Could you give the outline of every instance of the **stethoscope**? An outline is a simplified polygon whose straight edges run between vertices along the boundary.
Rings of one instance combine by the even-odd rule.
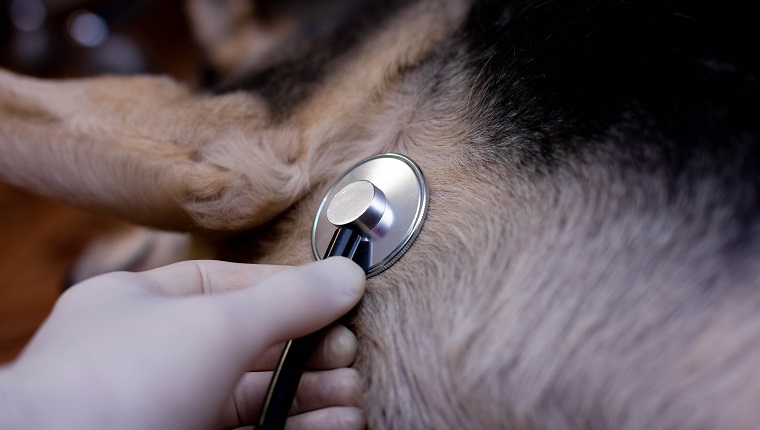
[[[393,153],[387,153],[370,157],[353,166],[334,183],[321,202],[314,221],[311,238],[313,254],[317,260],[334,256],[350,258],[365,270],[367,277],[377,275],[397,262],[411,246],[420,231],[427,212],[428,198],[427,186],[420,167],[406,156]],[[288,342],[273,375],[264,403],[257,430],[283,429],[299,383],[309,357],[323,333],[318,333]]]

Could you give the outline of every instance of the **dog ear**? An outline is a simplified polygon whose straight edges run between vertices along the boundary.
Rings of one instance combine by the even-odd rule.
[[[89,208],[103,210],[152,227],[187,230],[198,229],[223,230],[248,228],[264,223],[300,198],[309,182],[296,160],[301,160],[298,131],[285,128],[270,130],[267,106],[250,94],[236,93],[214,96],[198,94],[167,78],[141,77],[106,77],[82,80],[46,81],[20,76],[0,70],[0,178],[44,195]]]
[[[253,0],[189,0],[186,4],[187,12],[193,33],[206,61],[218,76],[229,76],[269,56],[273,51],[282,49],[287,40],[297,30],[297,22],[284,16],[268,17]]]

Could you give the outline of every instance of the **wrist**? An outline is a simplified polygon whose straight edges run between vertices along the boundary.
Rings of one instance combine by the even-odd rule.
[[[30,409],[30,404],[27,402],[28,398],[21,387],[11,366],[0,366],[0,428],[13,430],[14,429],[22,429],[30,427],[30,421],[35,415]]]

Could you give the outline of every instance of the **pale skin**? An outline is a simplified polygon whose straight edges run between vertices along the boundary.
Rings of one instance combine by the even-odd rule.
[[[357,304],[364,291],[364,273],[357,265],[344,258],[333,258],[295,268],[202,261],[180,263],[141,273],[113,273],[96,277],[75,286],[62,296],[46,321],[16,361],[0,370],[0,427],[4,429],[48,428],[95,429],[197,429],[245,427],[254,423],[283,342],[316,331],[341,317]],[[287,429],[363,429],[366,425],[360,406],[360,385],[357,373],[348,367],[356,356],[357,340],[346,327],[333,326],[309,363],[314,370],[304,375]]]

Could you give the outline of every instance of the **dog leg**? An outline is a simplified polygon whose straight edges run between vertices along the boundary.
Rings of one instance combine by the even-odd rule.
[[[97,209],[154,227],[187,230],[225,230],[246,228],[263,224],[302,196],[307,181],[298,163],[300,147],[298,133],[288,129],[269,132],[267,107],[252,95],[240,93],[217,96],[200,95],[169,79],[156,77],[106,77],[80,80],[48,81],[19,76],[0,69],[0,179],[76,205]]]
[[[386,126],[380,127],[385,135],[371,140],[377,117],[409,71],[421,64],[459,25],[468,10],[466,1],[421,3],[402,9],[394,25],[380,25],[371,41],[359,43],[350,57],[340,57],[317,91],[299,101],[297,110],[274,118],[269,106],[288,101],[262,99],[253,92],[234,92],[218,95],[199,94],[169,79],[154,77],[108,77],[62,81],[45,81],[0,71],[0,179],[83,207],[99,209],[155,228],[182,230],[237,230],[260,226],[302,198],[310,188],[332,177],[361,158],[398,147],[399,137]]]

